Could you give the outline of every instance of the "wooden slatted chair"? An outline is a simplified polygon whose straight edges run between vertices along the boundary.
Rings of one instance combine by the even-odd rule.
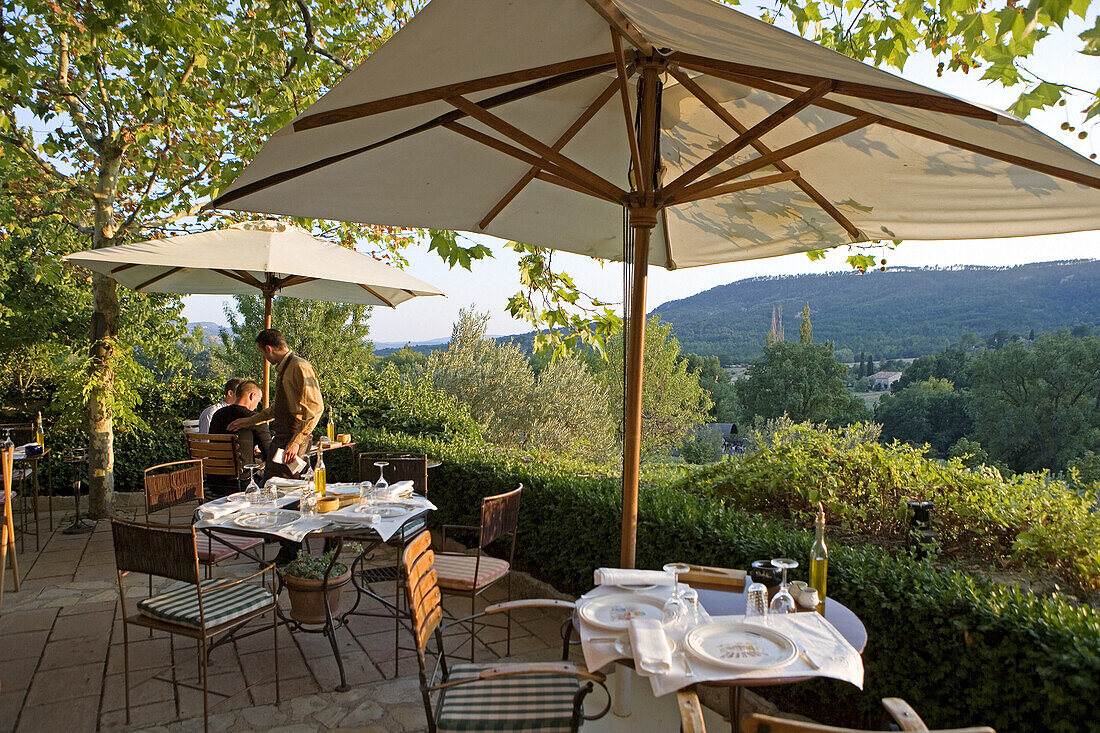
[[[419,667],[420,687],[429,731],[510,731],[514,730],[577,731],[585,720],[595,720],[606,714],[610,707],[610,695],[603,710],[594,716],[586,717],[583,710],[584,698],[598,685],[607,693],[604,674],[591,672],[567,662],[537,663],[460,664],[449,668],[443,642],[443,611],[429,532],[425,531],[409,542],[402,554],[402,567]],[[480,615],[492,615],[520,608],[555,608],[572,611],[574,603],[547,599],[514,601],[490,606]],[[436,662],[430,674],[427,648],[433,636],[437,647]]]
[[[212,479],[213,488],[223,488],[233,491],[241,490],[244,486],[242,479],[245,469],[240,457],[239,440],[237,434],[218,434],[184,433],[189,457],[203,461],[203,476]]]
[[[792,720],[759,714],[750,714],[742,719],[740,728],[743,733],[867,733],[867,731],[829,726],[810,722]],[[910,705],[900,698],[883,698],[882,703],[901,731],[926,731],[930,733],[995,733],[994,729],[983,726],[931,731]],[[693,690],[688,689],[677,692],[681,718],[681,730],[685,733],[705,733],[701,704],[697,695]]]
[[[5,582],[4,576],[8,565],[11,565],[14,592],[18,592],[20,583],[15,543],[15,533],[13,517],[13,465],[14,447],[8,447],[0,450],[0,474],[2,474],[3,492],[3,522],[0,526],[0,607],[2,607],[3,594]]]
[[[204,730],[208,730],[209,692],[226,699],[235,696],[208,689],[208,662],[210,652],[216,647],[264,630],[254,629],[245,634],[239,633],[251,622],[270,613],[274,653],[275,705],[280,702],[278,647],[277,599],[270,589],[275,587],[274,564],[270,564],[245,577],[201,580],[194,528],[144,524],[111,519],[123,624],[126,722],[130,724],[130,689],[129,626],[136,626],[169,633],[172,676],[168,678],[156,674],[151,678],[173,684],[176,688],[176,715],[180,715],[178,687],[201,690],[203,697]],[[124,579],[131,571],[182,582],[178,586],[139,601],[133,614],[128,607]],[[176,635],[196,640],[199,657],[199,676],[196,684],[181,682],[176,675],[174,641]],[[250,582],[271,571],[270,587]]]
[[[477,598],[498,581],[507,579],[507,601],[512,599],[511,575],[510,571],[514,558],[522,485],[510,492],[482,498],[480,526],[462,525],[443,525],[441,529],[444,542],[448,531],[477,532],[476,553],[472,555],[443,552],[437,553],[435,565],[439,580],[439,586],[449,593],[470,598],[470,615],[475,616]],[[484,548],[500,539],[508,540],[508,559],[504,560],[487,554]],[[475,661],[477,624],[470,623],[470,662]],[[511,618],[509,613],[506,620],[506,656],[510,656]]]
[[[204,501],[204,477],[205,461],[198,458],[156,465],[144,471],[145,505],[145,519],[148,523],[153,515],[167,512],[167,517],[155,517],[165,524],[172,524],[172,508],[185,506],[189,509],[185,517],[185,524],[190,524],[194,509]],[[263,538],[226,535],[216,539],[204,534],[197,539],[197,549],[200,564],[206,568],[206,576],[210,577],[214,565],[238,556],[243,551],[263,546]]]

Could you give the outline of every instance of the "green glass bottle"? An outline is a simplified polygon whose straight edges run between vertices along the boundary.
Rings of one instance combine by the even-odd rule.
[[[819,502],[819,509],[815,521],[815,539],[811,550],[810,563],[810,586],[816,589],[818,593],[819,602],[817,609],[819,613],[823,613],[827,584],[828,552],[824,537],[825,527],[825,518],[823,505]]]

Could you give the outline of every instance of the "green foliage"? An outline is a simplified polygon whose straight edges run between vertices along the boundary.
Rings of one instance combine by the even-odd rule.
[[[701,386],[699,376],[689,371],[689,360],[681,357],[680,343],[672,334],[670,325],[662,322],[658,316],[652,316],[647,320],[643,356],[643,377],[641,450],[643,455],[651,455],[679,444],[696,425],[707,422],[712,403],[708,392]],[[608,392],[617,415],[621,415],[624,398],[623,376],[624,350],[623,333],[610,344],[607,365],[600,375]]]
[[[710,416],[714,422],[734,422],[738,419],[739,411],[735,389],[729,375],[721,366],[716,356],[702,356],[695,354],[684,354],[689,372],[698,374],[699,384],[709,392],[713,405],[710,410]]]
[[[971,388],[975,410],[975,436],[994,459],[1006,462],[1013,470],[1064,469],[1070,460],[1090,450],[1100,450],[1100,348],[1100,337],[1075,338],[1068,334],[1041,335],[1031,346],[1021,341],[1009,343],[998,350],[987,351],[974,359],[971,365]]]
[[[381,360],[382,365],[392,364],[401,374],[415,380],[423,376],[428,360],[427,354],[413,349],[407,345],[390,353]]]
[[[687,463],[696,464],[708,464],[719,460],[722,455],[723,435],[717,427],[709,425],[702,425],[697,427],[689,438],[683,442],[679,450],[681,456]]]
[[[973,470],[981,469],[989,463],[989,456],[980,443],[965,437],[961,437],[951,447],[948,452],[948,458],[959,460],[962,464]]]
[[[886,272],[873,271],[863,275],[853,272],[745,279],[662,305],[653,310],[672,327],[685,352],[717,356],[723,365],[746,364],[760,355],[775,304],[782,305],[787,312],[794,312],[809,300],[813,305],[813,335],[816,342],[832,342],[839,352],[845,348],[881,359],[930,355],[960,341],[967,332],[990,334],[1000,329],[1022,334],[1068,329],[1082,324],[1100,327],[1100,261],[1036,263],[1007,268],[973,267],[942,269],[891,268]],[[919,318],[914,318],[914,303],[920,303]],[[957,389],[965,386],[952,377]]]
[[[395,365],[387,365],[381,372],[370,377],[360,388],[361,392],[353,403],[359,408],[350,415],[353,429],[378,429],[387,428],[414,435],[466,439],[481,439],[482,428],[471,415],[467,404],[422,381],[414,381],[399,372]]]
[[[883,425],[883,437],[888,440],[897,440],[915,446],[930,445],[934,456],[945,457],[954,444],[974,429],[969,393],[955,390],[950,381],[933,377],[928,380],[912,384],[892,395],[884,395],[877,404],[875,410],[875,420]]]
[[[1007,480],[993,467],[972,471],[956,458],[943,463],[927,459],[921,450],[898,443],[887,445],[861,437],[858,425],[846,430],[829,430],[809,425],[786,425],[768,435],[756,436],[758,450],[736,461],[724,461],[691,476],[680,484],[685,490],[710,492],[727,497],[742,509],[767,512],[808,522],[818,502],[823,502],[828,515],[854,531],[901,539],[905,531],[905,502],[910,499],[934,500],[941,540],[989,562],[1059,573],[1081,588],[1100,588],[1100,514],[1090,514],[1091,505],[1064,484],[1043,474],[1019,474]]]
[[[309,580],[323,580],[338,548],[333,549],[320,555],[314,555],[303,549],[299,551],[295,559],[286,565],[281,571],[283,575]],[[332,567],[330,577],[338,577],[347,572],[348,566],[341,562],[335,562]]]
[[[845,424],[865,419],[866,411],[862,401],[850,394],[843,383],[848,370],[834,358],[832,344],[794,343],[779,341],[766,347],[762,358],[752,362],[744,378],[736,382],[736,390],[744,417],[756,416],[766,418],[775,418],[786,414],[796,421],[825,422],[832,424]]]
[[[930,379],[946,380],[959,389],[969,388],[969,373],[967,367],[967,353],[961,346],[953,345],[933,355],[927,355],[919,357],[903,370],[902,377],[891,386],[891,390],[896,393],[915,383],[925,382]]]
[[[579,358],[570,355],[554,360],[536,377],[527,357],[517,343],[498,344],[485,336],[489,315],[463,309],[454,327],[449,347],[444,351],[434,351],[428,358],[422,382],[466,404],[473,418],[483,426],[485,438],[493,443],[526,451],[583,457],[602,462],[610,459],[614,449],[614,424],[606,389]]]
[[[866,671],[865,690],[827,680],[771,689],[768,696],[783,695],[785,708],[836,724],[861,725],[868,716],[879,715],[879,697],[902,696],[917,706],[926,721],[936,727],[983,723],[1004,730],[1031,730],[1039,720],[1046,731],[1080,731],[1082,722],[1100,720],[1100,616],[1089,607],[1078,607],[1060,598],[1038,598],[960,573],[869,547],[847,547],[835,541],[830,544],[830,596],[850,607],[866,626],[869,640],[863,658]],[[601,476],[586,466],[551,460],[525,463],[511,453],[484,446],[376,432],[355,436],[365,447],[380,450],[419,450],[441,458],[444,464],[432,474],[432,493],[439,507],[431,522],[473,524],[481,497],[524,485],[516,557],[517,566],[564,590],[578,594],[591,588],[593,568],[617,564],[620,513],[618,476]],[[657,568],[672,559],[729,567],[747,567],[753,560],[780,556],[807,557],[813,535],[735,508],[731,499],[685,491],[671,485],[667,470],[653,478],[644,477],[640,497],[638,567]],[[695,469],[705,477],[713,468]],[[805,580],[804,567],[794,575]]]
[[[326,405],[333,405],[338,412],[350,402],[357,389],[374,370],[375,357],[369,338],[370,306],[309,301],[286,297],[278,297],[273,300],[272,325],[283,333],[291,350],[311,363],[317,373]],[[231,329],[221,333],[222,345],[215,352],[218,375],[224,379],[232,376],[252,378],[262,384],[262,361],[255,344],[255,336],[264,328],[264,303],[260,296],[235,296],[236,310],[225,308]],[[272,390],[274,383],[274,369],[272,369]]]

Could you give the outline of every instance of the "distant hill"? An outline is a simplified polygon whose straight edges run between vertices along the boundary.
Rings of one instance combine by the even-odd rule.
[[[188,321],[187,326],[188,330],[193,330],[196,326],[201,327],[204,337],[208,342],[220,344],[221,342],[220,335],[223,330],[228,332],[229,328],[217,323],[206,321]]]
[[[416,342],[374,342],[374,353],[382,357],[387,356],[408,345],[410,349],[426,354],[436,350],[442,350],[447,348],[450,342],[450,337],[445,337]],[[511,336],[490,336],[488,337],[499,343],[516,340],[529,352],[533,346],[534,331],[528,333]]]
[[[684,352],[718,356],[724,364],[744,363],[760,355],[770,323],[773,305],[781,303],[787,340],[798,340],[798,313],[806,302],[810,304],[814,341],[831,341],[839,348],[850,348],[857,357],[863,350],[877,359],[920,356],[941,350],[967,332],[985,337],[1001,329],[1025,335],[1086,325],[1100,327],[1100,260],[1080,260],[1065,262],[1037,263],[1007,268],[967,267],[944,269],[891,268],[885,271],[857,272],[748,279],[720,286],[684,299],[663,304],[652,311],[671,324]]]

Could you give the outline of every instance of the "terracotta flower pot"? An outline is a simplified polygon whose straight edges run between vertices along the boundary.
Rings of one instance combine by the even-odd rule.
[[[314,624],[322,624],[326,622],[325,602],[322,590],[323,581],[296,577],[291,575],[283,575],[282,579],[287,589],[291,605],[290,616],[299,623]],[[334,616],[338,613],[342,588],[351,578],[350,568],[342,574],[329,579],[327,592],[329,609]]]

